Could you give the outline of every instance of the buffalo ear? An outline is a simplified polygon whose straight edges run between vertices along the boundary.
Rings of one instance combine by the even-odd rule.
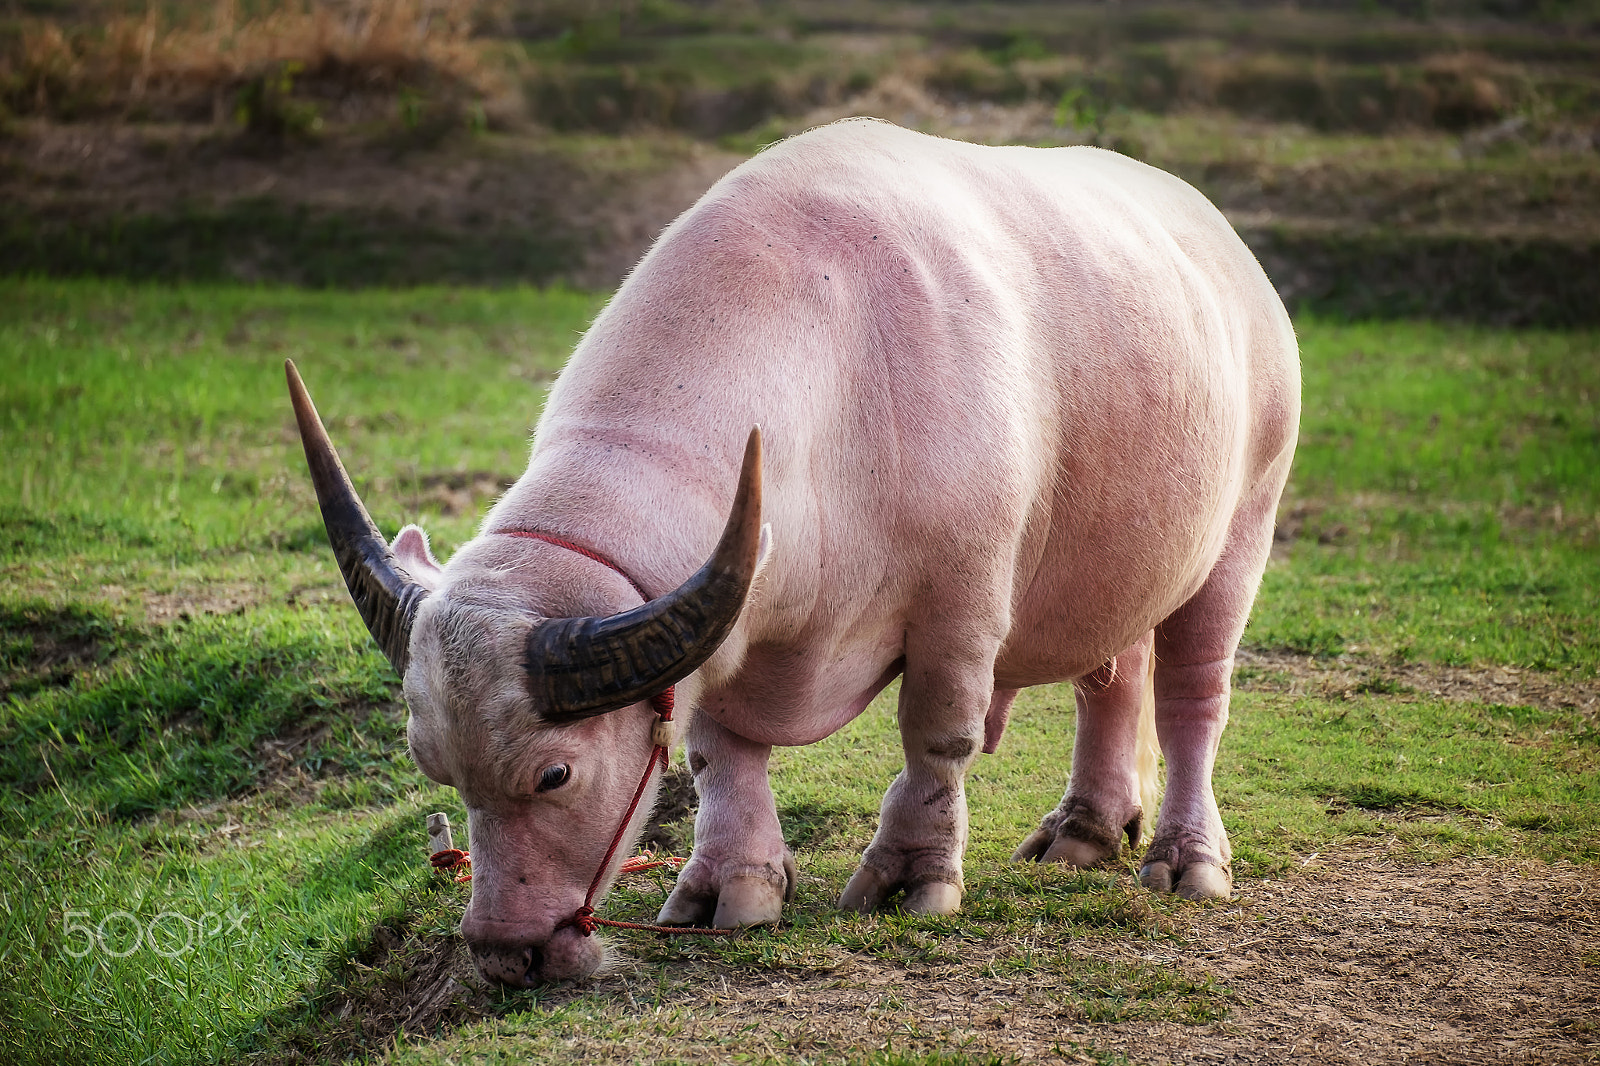
[[[435,592],[442,582],[442,567],[432,554],[426,531],[413,524],[402,528],[389,547],[397,565],[430,593]]]

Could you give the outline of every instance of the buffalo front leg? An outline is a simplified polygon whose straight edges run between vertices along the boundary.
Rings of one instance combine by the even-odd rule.
[[[658,922],[664,925],[710,925],[723,929],[776,922],[780,917],[783,903],[793,896],[796,877],[793,858],[782,836],[768,777],[769,746],[747,740],[721,726],[709,713],[699,713],[691,721],[685,749],[699,799],[693,852],[660,912]]]
[[[840,907],[865,912],[883,905],[897,890],[906,892],[901,907],[909,913],[950,914],[959,909],[963,892],[962,858],[967,836],[967,813],[963,776],[985,741],[985,719],[993,694],[992,665],[960,672],[934,655],[922,656],[923,667],[909,654],[899,701],[899,721],[906,766],[885,793],[877,833],[842,894]]]
[[[1075,681],[1077,720],[1069,785],[1058,807],[1048,814],[1013,854],[1013,861],[1058,862],[1075,867],[1092,867],[1118,857],[1124,837],[1136,847],[1148,814],[1143,810],[1138,759],[1139,721],[1146,692],[1151,637],[1147,634],[1140,642],[1123,651],[1097,671]]]

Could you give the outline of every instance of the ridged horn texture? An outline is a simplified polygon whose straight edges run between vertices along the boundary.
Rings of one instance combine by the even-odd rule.
[[[286,361],[286,378],[304,449],[330,545],[353,601],[376,642],[399,674],[404,675],[409,656],[409,643],[414,617],[428,591],[398,566],[386,542],[359,499],[292,361]]]
[[[575,722],[652,698],[697,669],[721,644],[737,620],[757,567],[761,524],[762,450],[759,426],[748,437],[739,484],[726,527],[710,559],[678,589],[637,608],[613,616],[554,619],[536,625],[526,640],[526,662],[529,690],[542,717],[553,723]]]

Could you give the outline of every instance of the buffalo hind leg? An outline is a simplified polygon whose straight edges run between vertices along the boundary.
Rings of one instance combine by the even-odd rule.
[[[962,859],[967,835],[967,810],[964,789],[964,775],[986,740],[985,719],[993,698],[992,663],[960,665],[933,651],[916,656],[908,647],[907,666],[901,688],[898,714],[906,765],[884,795],[878,831],[839,899],[841,908],[865,912],[884,905],[898,890],[906,893],[900,907],[908,913],[950,914],[959,910],[963,891]]]
[[[1146,687],[1150,639],[1148,634],[1099,670],[1075,682],[1077,723],[1069,785],[1058,807],[1048,814],[1013,854],[1013,861],[1059,862],[1076,867],[1092,867],[1118,858],[1124,837],[1136,847],[1148,814],[1143,810],[1138,762],[1139,720]]]
[[[1228,716],[1233,660],[1271,548],[1272,523],[1282,479],[1265,486],[1235,514],[1224,551],[1200,591],[1155,628],[1155,726],[1167,767],[1167,784],[1154,838],[1143,860],[1139,878],[1147,887],[1191,899],[1226,898],[1232,889],[1231,849],[1212,790],[1212,771]]]
[[[793,858],[783,839],[768,778],[769,746],[744,739],[721,726],[710,714],[700,713],[692,718],[685,748],[699,798],[694,851],[659,913],[659,925],[710,925],[725,929],[777,922],[784,902],[792,898],[797,878]]]

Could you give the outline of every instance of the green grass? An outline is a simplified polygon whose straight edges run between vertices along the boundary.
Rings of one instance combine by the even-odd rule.
[[[1282,528],[1298,530],[1285,564],[1270,568],[1246,640],[1323,656],[1345,652],[1454,664],[1497,663],[1594,676],[1600,658],[1600,481],[1600,340],[1594,332],[1522,333],[1416,325],[1302,323],[1305,406],[1294,474],[1282,511]]]
[[[5,525],[28,545],[36,538],[95,539],[188,557],[210,549],[314,548],[319,538],[282,378],[283,360],[295,359],[334,431],[357,486],[384,492],[417,515],[435,518],[441,509],[432,491],[454,474],[513,478],[525,463],[526,444],[546,388],[599,304],[593,295],[562,291],[410,289],[334,296],[297,290],[226,287],[140,288],[117,284],[61,284],[7,281],[0,288],[0,443],[8,459],[0,473],[0,505],[17,515]],[[441,525],[448,539],[468,531],[473,514],[456,514]]]
[[[519,471],[545,389],[599,302],[587,293],[431,289],[352,293],[6,281],[0,293],[0,827],[11,841],[0,911],[0,1058],[23,1063],[314,1059],[396,1043],[391,1061],[819,1061],[966,1066],[1004,1061],[962,1029],[919,1022],[918,980],[1004,989],[1077,1024],[1154,1021],[1208,1026],[1231,1015],[1235,993],[1168,967],[1093,951],[1098,938],[1152,952],[1183,937],[1189,909],[1132,888],[1126,873],[1012,867],[1006,856],[1064,787],[1073,695],[1063,686],[1025,692],[999,755],[982,758],[971,774],[967,909],[953,919],[839,915],[832,903],[873,829],[881,791],[899,767],[890,693],[826,743],[776,753],[773,786],[802,875],[785,927],[724,943],[618,935],[633,960],[620,974],[579,989],[471,993],[441,1033],[406,1021],[407,985],[430,952],[449,951],[466,892],[423,869],[421,814],[462,811],[454,793],[427,784],[404,756],[398,686],[354,616],[322,542],[283,391],[281,360],[296,358],[380,526],[422,519],[448,554],[498,487]],[[1364,677],[1346,693],[1292,685],[1263,670],[1241,678],[1216,780],[1242,883],[1296,868],[1310,852],[1377,851],[1402,859],[1600,860],[1600,734],[1578,711],[1436,698],[1394,670],[1515,669],[1557,685],[1591,685],[1600,659],[1593,621],[1600,615],[1600,338],[1592,332],[1513,332],[1407,323],[1353,325],[1302,319],[1306,396],[1300,451],[1280,522],[1284,533],[1245,640]],[[780,993],[819,997],[865,988],[876,998],[850,1010],[892,1035],[884,1048],[814,1022],[786,1029],[760,1013]],[[658,874],[619,887],[606,906],[611,917],[650,918],[669,880]],[[1088,1044],[1063,1042],[1063,1056],[1120,1061]]]
[[[595,297],[570,293],[417,291],[338,298],[284,291],[10,283],[0,293],[0,449],[0,562],[8,575],[0,610],[0,814],[19,876],[3,891],[5,1056],[10,1060],[166,1061],[214,1054],[249,1033],[262,1013],[326,973],[420,875],[412,832],[424,809],[458,809],[453,796],[428,785],[403,756],[403,718],[393,677],[344,608],[305,487],[282,382],[282,359],[298,359],[364,488],[405,496],[448,546],[469,534],[474,503],[518,470],[543,391],[596,306]],[[194,947],[135,938],[149,928],[169,939],[188,929]],[[95,950],[75,927],[95,927]]]

